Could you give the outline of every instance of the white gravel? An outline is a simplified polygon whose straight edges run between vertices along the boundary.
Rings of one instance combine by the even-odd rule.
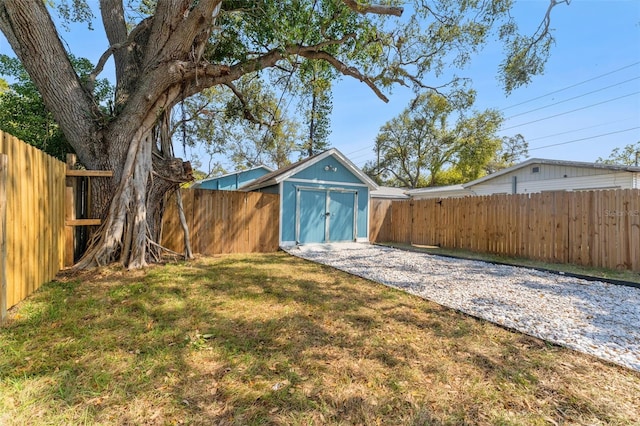
[[[483,262],[449,258],[365,244],[333,244],[304,246],[287,249],[290,254],[339,269],[404,291],[524,333],[640,371],[640,289],[601,282],[595,282],[518,267],[491,264]]]

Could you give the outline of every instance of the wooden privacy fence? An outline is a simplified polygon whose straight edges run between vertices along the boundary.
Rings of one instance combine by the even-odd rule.
[[[4,154],[4,166],[0,167],[0,203],[0,275],[1,284],[0,297],[0,321],[4,319],[6,310],[25,298],[44,283],[52,280],[63,265],[64,254],[65,178],[65,164],[8,134],[0,132],[0,154]]]
[[[279,195],[250,192],[224,191],[216,191],[196,189],[181,190],[184,210],[189,229],[193,252],[208,255],[230,253],[274,252],[279,249]],[[179,220],[177,205],[173,195],[168,200],[163,222],[162,243],[165,247],[180,253],[184,253],[184,235]]]
[[[430,245],[527,258],[551,262],[617,269],[626,269],[640,272],[640,190],[619,190],[567,192],[555,192],[515,195],[503,195],[425,200],[384,201],[372,200],[371,240],[378,242],[392,242]]]

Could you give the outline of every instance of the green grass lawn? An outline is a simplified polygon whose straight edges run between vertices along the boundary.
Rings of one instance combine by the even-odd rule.
[[[59,278],[13,309],[9,323],[0,330],[0,425],[74,425],[78,424],[313,425],[397,425],[486,424],[490,425],[605,424],[636,424],[640,416],[640,374],[488,323],[404,293],[280,253],[268,255],[227,256],[153,267],[143,272],[129,273],[113,268]]]

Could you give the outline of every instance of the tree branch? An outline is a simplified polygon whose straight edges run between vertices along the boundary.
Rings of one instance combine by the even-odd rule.
[[[91,72],[88,77],[89,82],[92,86],[97,77],[102,71],[106,63],[111,56],[118,50],[128,46],[133,43],[130,40],[129,42],[116,44],[112,45],[102,54],[97,63],[95,67]],[[118,78],[115,79],[118,81]]]
[[[352,10],[358,13],[363,14],[368,14],[389,15],[401,17],[404,9],[400,7],[389,6],[379,5],[369,5],[363,4],[355,0],[343,0],[344,4]]]
[[[100,8],[103,25],[110,45],[112,46],[123,45],[127,40],[128,34],[123,4],[121,0],[100,0]],[[110,48],[111,52],[110,54],[114,54],[114,59],[116,74],[116,81],[120,81],[125,73],[126,67],[127,55],[126,51],[116,52],[118,48],[114,49]]]
[[[230,89],[239,100],[243,107],[244,114],[244,118],[256,124],[270,126],[271,124],[258,119],[252,114],[249,108],[248,103],[246,99],[242,93],[236,88],[234,84],[229,82],[223,84]]]
[[[384,95],[371,79],[363,75],[360,71],[353,67],[349,67],[338,59],[326,52],[322,51],[308,50],[304,49],[299,52],[299,55],[310,59],[323,60],[332,65],[335,69],[343,74],[343,75],[352,77],[364,83],[371,88],[371,89],[380,99],[386,103],[390,100]]]
[[[539,35],[532,42],[529,46],[529,48],[538,43],[548,34],[551,22],[551,13],[553,8],[559,4],[564,3],[570,6],[570,0],[550,0],[550,3],[548,7],[542,22],[535,33]]]

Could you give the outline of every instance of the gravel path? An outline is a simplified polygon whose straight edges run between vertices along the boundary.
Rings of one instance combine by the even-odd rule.
[[[365,244],[334,244],[291,248],[288,252],[293,255],[330,266],[419,296],[435,302],[551,342],[589,354],[640,371],[640,289],[599,282],[594,282],[518,267],[491,264],[483,262],[442,257]]]

